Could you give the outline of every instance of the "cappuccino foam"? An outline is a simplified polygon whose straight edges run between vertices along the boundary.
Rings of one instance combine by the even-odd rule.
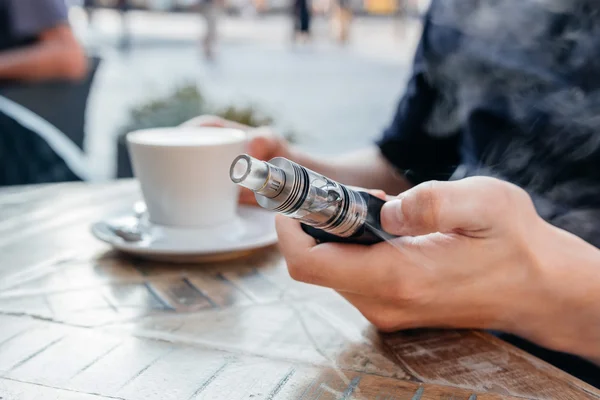
[[[188,127],[180,128],[159,128],[134,132],[128,135],[128,140],[132,142],[144,145],[159,146],[213,146],[238,142],[245,139],[245,135],[243,131],[233,129],[205,127],[198,128]]]

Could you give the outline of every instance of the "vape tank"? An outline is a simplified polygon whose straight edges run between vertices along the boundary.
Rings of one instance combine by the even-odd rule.
[[[336,242],[366,244],[373,244],[395,237],[383,232],[380,221],[380,211],[384,201],[365,192],[356,191],[305,168],[287,159],[278,157],[267,162],[259,160],[247,155],[240,155],[233,162],[230,169],[230,177],[233,182],[254,192],[258,204],[263,208],[277,212],[301,221],[304,231],[320,242]]]

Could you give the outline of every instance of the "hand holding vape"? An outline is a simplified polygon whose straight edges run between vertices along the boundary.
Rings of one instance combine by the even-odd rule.
[[[368,193],[351,189],[328,178],[305,168],[287,159],[278,157],[267,162],[256,159],[248,155],[240,155],[233,161],[230,171],[230,177],[233,182],[254,192],[258,204],[263,208],[277,212],[301,221],[304,231],[320,242],[337,242],[369,245],[393,238],[381,229],[380,214],[384,201]]]

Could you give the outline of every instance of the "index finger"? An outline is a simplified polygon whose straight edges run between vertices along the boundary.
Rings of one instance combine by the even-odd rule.
[[[389,287],[395,276],[401,272],[396,263],[403,256],[397,253],[390,255],[390,245],[385,243],[371,246],[333,243],[316,244],[315,240],[303,231],[298,222],[278,215],[277,226],[281,250],[287,262],[290,274],[295,280],[348,292],[356,293],[371,296],[378,296]]]
[[[301,227],[300,222],[291,218],[278,214],[276,217],[276,228],[279,240],[280,248],[286,259],[290,258],[291,259],[298,257],[305,257],[305,253],[318,244],[316,240],[304,232]]]

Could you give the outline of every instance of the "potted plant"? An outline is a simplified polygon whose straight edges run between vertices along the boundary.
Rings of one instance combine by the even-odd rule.
[[[229,106],[221,109],[209,106],[194,83],[179,87],[167,96],[153,99],[132,109],[127,124],[120,129],[117,144],[117,178],[127,178],[133,175],[125,138],[126,134],[133,131],[142,129],[177,126],[190,119],[203,114],[210,114],[253,127],[269,125],[273,122],[271,118],[261,113],[253,107],[243,107]],[[291,139],[291,133],[285,136]]]

